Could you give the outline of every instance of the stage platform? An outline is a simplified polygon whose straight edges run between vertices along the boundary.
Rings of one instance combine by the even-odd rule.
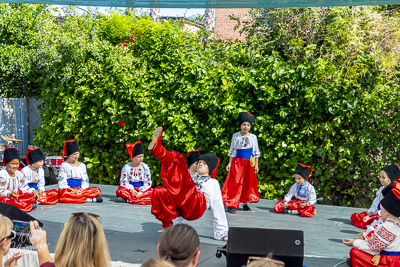
[[[143,206],[126,203],[118,203],[115,194],[118,186],[94,185],[90,186],[98,186],[102,191],[104,203],[67,204],[61,203],[52,206],[40,205],[34,210],[30,214],[44,223],[44,228],[47,232],[49,247],[51,252],[55,251],[56,244],[64,224],[73,212],[91,212],[101,216],[101,222],[105,230],[106,236],[108,242],[112,260],[133,263],[139,263],[146,259],[157,256],[156,247],[159,236],[158,230],[162,229],[161,224],[150,212],[152,206]],[[348,257],[350,248],[342,244],[341,240],[346,237],[356,238],[356,234],[362,230],[350,225],[350,215],[354,212],[360,212],[364,209],[321,205],[316,205],[317,214],[312,218],[303,218],[297,215],[277,214],[272,211],[276,201],[263,199],[258,203],[250,204],[252,211],[248,212],[239,209],[236,214],[227,213],[229,226],[277,229],[304,230],[305,246],[304,264],[309,267],[330,266],[348,266],[344,261]],[[201,252],[199,266],[203,267],[221,267],[226,266],[226,260],[224,256],[219,259],[215,257],[217,247],[225,245],[225,242],[214,240],[213,234],[211,213],[209,209],[202,218],[196,221],[183,221],[195,228],[200,236],[201,246]],[[46,186],[46,189],[58,188],[54,186]]]

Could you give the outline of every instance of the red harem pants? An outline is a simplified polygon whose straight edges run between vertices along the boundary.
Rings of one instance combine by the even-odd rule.
[[[384,255],[380,255],[379,265],[375,265],[372,261],[373,255],[371,255],[355,247],[350,250],[350,259],[352,267],[396,267],[400,266],[400,256]]]
[[[304,202],[301,200],[294,201],[292,200],[287,203],[291,206],[288,206],[287,209],[290,210],[297,210],[302,217],[306,217],[311,218],[314,214],[315,206],[313,205],[307,206],[303,208],[300,207],[300,203]],[[274,207],[274,211],[277,213],[282,213],[283,211],[283,200],[279,200],[275,206]]]
[[[118,190],[116,192],[116,196],[128,199],[128,200],[131,204],[144,205],[150,205],[152,202],[152,196],[154,189],[150,188],[144,192],[140,198],[133,197],[133,196],[130,190],[122,186],[118,186]],[[138,191],[140,187],[135,187],[135,190]]]
[[[162,222],[162,226],[166,228],[172,225],[172,220],[179,216],[181,216],[187,220],[195,220],[200,218],[204,213],[207,208],[206,200],[204,194],[196,188],[187,167],[184,157],[176,151],[169,152],[160,144],[158,142],[150,152],[160,160],[162,164],[161,176],[165,187],[159,186],[154,189],[152,199],[152,207],[151,212],[156,218]]]
[[[33,205],[36,201],[36,199],[33,194],[29,193],[23,193],[22,191],[18,191],[17,193],[18,195],[18,199],[15,199],[11,197],[0,197],[0,202],[10,204],[15,206],[21,210],[25,212],[29,212],[32,211],[32,203]]]
[[[53,205],[58,203],[59,194],[58,190],[54,189],[49,190],[45,191],[44,190],[44,194],[36,200],[42,204],[47,205]]]
[[[258,186],[256,174],[254,171],[254,167],[251,167],[250,159],[246,159],[240,158],[235,157],[232,162],[231,168],[226,179],[221,192],[223,200],[224,205],[228,207],[239,208],[239,202],[245,203],[249,202],[250,203],[259,202],[259,197]]]
[[[69,188],[59,189],[59,202],[66,203],[85,203],[87,199],[88,198],[92,198],[97,197],[101,195],[101,190],[97,187],[87,188],[82,190],[82,194],[79,195],[74,192],[73,189],[81,189],[78,187],[74,187],[76,188]]]
[[[363,221],[363,218],[368,215],[368,213],[364,211],[365,212],[357,213],[353,213],[351,216],[351,224],[359,228],[366,229],[367,229],[367,226],[371,224],[374,220],[378,220],[380,217],[378,214],[371,216],[371,218],[366,222]]]

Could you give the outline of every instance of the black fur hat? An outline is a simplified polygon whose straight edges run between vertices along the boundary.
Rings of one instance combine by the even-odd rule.
[[[399,165],[395,164],[391,165],[389,165],[382,168],[381,170],[385,171],[389,177],[392,182],[398,179],[397,177],[400,175],[400,169]]]
[[[308,181],[309,177],[309,176],[312,172],[312,167],[310,166],[304,165],[300,163],[299,162],[294,172],[294,174],[297,174],[304,178],[304,179]]]
[[[400,183],[396,181],[393,182],[393,187],[391,187],[391,189],[387,191],[383,199],[381,200],[380,205],[385,209],[391,214],[397,217],[400,217],[400,191],[399,186],[400,188]]]
[[[144,154],[144,152],[143,145],[141,141],[136,141],[138,142],[126,144],[126,147],[130,156],[131,160],[136,156],[140,154]]]
[[[28,149],[26,157],[27,163],[28,164],[32,164],[41,160],[45,160],[45,155],[41,149],[37,147],[36,148],[30,149]]]
[[[189,168],[193,163],[197,162],[200,156],[200,154],[199,150],[193,150],[195,151],[187,152],[187,164]]]
[[[20,159],[19,153],[19,149],[12,147],[7,146],[4,151],[4,158],[3,162],[1,166],[3,166],[11,161],[15,159]]]
[[[204,160],[207,164],[209,168],[210,173],[208,174],[211,175],[218,166],[219,162],[218,157],[214,154],[203,154],[198,158],[198,162],[200,160]]]
[[[64,142],[63,149],[63,154],[62,158],[64,159],[65,155],[69,156],[70,155],[76,152],[78,152],[80,151],[78,143],[77,144],[76,140],[68,140]]]
[[[241,126],[244,122],[248,122],[253,126],[255,119],[254,115],[250,114],[252,113],[246,112],[240,112],[239,115],[239,119],[238,117],[239,122],[239,126]]]

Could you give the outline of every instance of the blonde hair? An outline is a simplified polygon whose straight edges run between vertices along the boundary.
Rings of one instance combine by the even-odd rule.
[[[11,220],[7,217],[4,216],[0,214],[0,240],[10,235],[11,229],[13,228],[13,224]]]
[[[270,258],[271,256],[272,255],[267,255],[269,256],[265,258],[255,257],[249,257],[249,261],[252,258],[256,260],[250,262],[248,262],[247,266],[250,267],[283,267],[285,266],[284,262]]]
[[[95,215],[88,213],[78,213],[72,215],[65,225],[58,242],[55,254],[55,266],[60,267],[106,267],[110,265],[110,260],[111,260],[103,228],[99,220]]]
[[[176,267],[171,263],[169,262],[164,260],[156,259],[152,258],[152,259],[145,260],[141,265],[141,267]]]

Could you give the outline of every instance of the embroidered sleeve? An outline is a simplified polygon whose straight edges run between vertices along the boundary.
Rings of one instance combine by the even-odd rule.
[[[308,191],[307,194],[308,199],[307,201],[310,205],[314,205],[315,204],[317,200],[316,199],[316,194],[314,186],[313,186],[310,184],[308,184],[307,191]]]
[[[255,158],[259,158],[260,156],[260,152],[258,144],[257,136],[256,135],[252,135],[253,147],[253,155]]]
[[[68,176],[68,170],[66,166],[67,163],[62,163],[58,175],[58,181],[59,179],[58,185],[59,183],[59,189],[62,189],[69,188],[69,186],[67,182]]]
[[[128,189],[129,190],[133,189],[133,187],[129,182],[128,177],[129,179],[129,170],[130,168],[128,164],[127,164],[122,168],[120,180],[120,185]]]
[[[0,196],[5,196],[5,197],[9,196],[9,195],[11,192],[11,190],[8,190],[7,183],[7,178],[4,174],[4,173],[0,171]]]
[[[378,212],[378,206],[382,198],[382,191],[383,187],[381,187],[376,194],[376,196],[372,203],[371,207],[369,208],[367,212],[368,214],[372,212],[372,213],[377,214]]]
[[[145,164],[142,163],[143,171],[143,184],[139,189],[139,191],[144,192],[150,188],[152,184],[151,175],[151,173],[149,167]]]
[[[293,198],[294,195],[295,197],[296,191],[296,186],[297,184],[296,183],[292,185],[289,191],[285,196],[284,199],[284,203],[285,201],[288,202]]]
[[[43,168],[42,168],[38,170],[39,172],[39,181],[37,183],[38,190],[43,191],[45,190],[45,176]]]
[[[369,243],[364,240],[358,239],[354,242],[353,246],[358,247],[359,249],[372,255],[376,255],[386,248],[389,244],[393,242],[397,236],[386,229],[384,225],[383,224],[379,226],[378,226],[372,239]]]
[[[30,188],[26,182],[26,180],[24,176],[21,172],[17,173],[16,174],[16,178],[18,182],[18,189],[22,191],[24,193],[32,193],[36,190],[34,188]]]
[[[235,140],[236,142],[235,133],[232,137],[232,139],[228,155],[230,157],[236,157],[236,153]]]
[[[89,187],[89,180],[87,172],[86,165],[82,163],[81,162],[80,170],[82,171],[81,176],[82,180],[81,187],[83,189],[85,189]]]

